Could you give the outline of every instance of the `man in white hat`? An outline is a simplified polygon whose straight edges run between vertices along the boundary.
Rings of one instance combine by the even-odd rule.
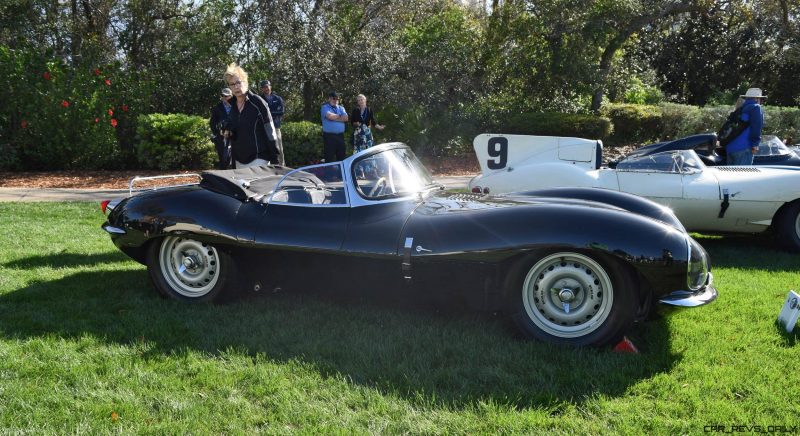
[[[741,114],[740,119],[746,127],[738,136],[726,145],[727,165],[752,165],[754,154],[758,151],[758,146],[761,141],[761,135],[763,124],[763,110],[761,105],[766,98],[762,93],[761,88],[750,88],[740,97],[744,98],[744,102],[741,108]]]

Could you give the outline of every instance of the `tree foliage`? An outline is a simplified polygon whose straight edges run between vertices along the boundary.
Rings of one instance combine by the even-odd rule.
[[[287,120],[319,121],[319,106],[329,90],[344,94],[348,109],[359,92],[365,94],[388,127],[380,139],[420,140],[431,153],[453,148],[454,141],[469,141],[468,132],[499,128],[515,114],[537,112],[589,113],[605,102],[655,103],[662,100],[689,104],[731,103],[733,97],[752,85],[766,89],[771,103],[790,106],[800,104],[800,0],[499,0],[466,3],[453,0],[209,0],[198,2],[182,0],[7,0],[0,3],[0,47],[11,62],[0,79],[0,95],[6,103],[0,110],[0,146],[22,166],[31,166],[27,153],[33,131],[21,132],[20,122],[42,114],[54,117],[46,123],[58,125],[60,100],[77,101],[95,93],[86,80],[98,69],[113,82],[103,97],[88,97],[93,102],[70,106],[82,121],[92,123],[101,106],[129,107],[105,135],[115,141],[114,166],[134,165],[133,152],[137,116],[152,113],[184,113],[206,117],[222,85],[225,65],[236,60],[250,73],[251,85],[268,78],[287,104]],[[75,127],[74,132],[35,136],[39,148],[58,150],[62,142],[80,140],[89,130]],[[46,70],[60,77],[48,87],[31,88]],[[81,166],[83,161],[72,157],[50,160],[61,165]]]

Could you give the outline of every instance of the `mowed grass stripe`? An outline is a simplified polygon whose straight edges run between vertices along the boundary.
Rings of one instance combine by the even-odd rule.
[[[150,286],[145,269],[118,252],[99,226],[104,219],[96,205],[84,203],[1,203],[0,210],[0,428],[5,432],[64,433],[68,432],[205,433],[539,433],[702,433],[705,425],[800,425],[797,335],[782,335],[773,322],[788,289],[800,288],[799,256],[774,250],[764,237],[697,237],[711,254],[720,298],[712,305],[690,310],[660,309],[656,317],[630,333],[642,354],[623,355],[604,350],[577,350],[521,341],[504,318],[459,312],[441,314],[429,309],[397,309],[365,299],[345,303],[303,293],[258,296],[225,306],[190,306],[158,298]]]

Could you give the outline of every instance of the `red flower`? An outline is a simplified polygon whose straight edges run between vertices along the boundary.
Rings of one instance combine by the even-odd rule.
[[[20,125],[22,129],[26,129],[28,125],[28,122],[26,120],[22,120],[20,124]]]
[[[100,119],[99,121],[99,118],[95,118],[95,123],[99,123]]]
[[[110,79],[105,79],[105,81],[104,81],[107,86],[110,86],[111,84],[111,83]]]
[[[100,69],[95,69],[94,72],[94,74],[99,76],[101,73]]]
[[[69,107],[70,103],[66,100],[62,100],[61,105],[62,107],[67,108]]]
[[[43,75],[44,79],[48,81],[52,80],[51,79],[51,76],[49,72],[44,72]]]
[[[113,116],[113,111],[114,110],[110,109],[108,111],[109,116]]]
[[[128,110],[128,106],[126,105],[122,105],[121,108],[124,111],[122,112],[127,112]]]
[[[112,118],[110,121],[110,122],[112,126],[112,127],[116,128],[117,124],[118,124],[117,120]]]

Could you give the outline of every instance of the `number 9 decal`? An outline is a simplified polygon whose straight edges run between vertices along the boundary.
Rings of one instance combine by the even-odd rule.
[[[493,170],[505,168],[507,163],[508,153],[508,140],[504,137],[491,137],[488,142],[488,155],[491,157],[500,159],[489,159],[487,162],[488,168]]]

